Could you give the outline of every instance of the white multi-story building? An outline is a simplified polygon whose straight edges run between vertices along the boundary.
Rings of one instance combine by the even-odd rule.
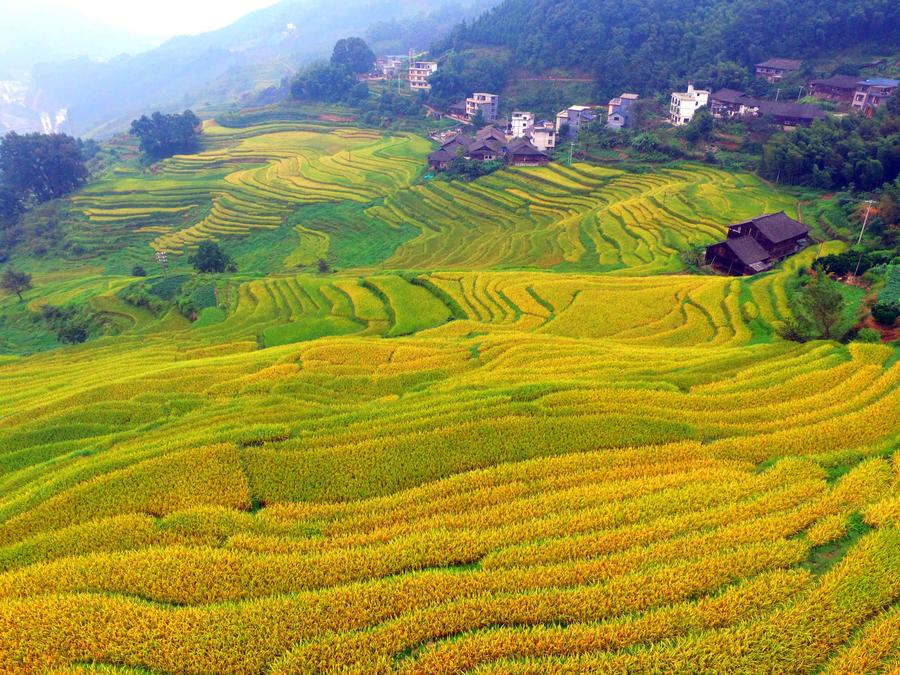
[[[524,137],[526,134],[526,130],[534,124],[534,114],[530,112],[516,111],[512,113],[510,120],[510,135],[514,138]]]
[[[557,113],[555,129],[559,135],[563,133],[564,127],[568,129],[568,137],[573,138],[577,137],[582,126],[596,120],[596,115],[592,106],[578,105],[573,105],[564,110]]]
[[[499,101],[499,96],[496,94],[475,92],[471,97],[466,98],[466,113],[468,118],[472,119],[480,110],[484,123],[490,123],[496,120],[498,111]]]
[[[428,82],[429,77],[438,70],[438,65],[436,62],[424,61],[411,62],[409,69],[409,81],[411,89],[416,90],[428,90],[431,88]]]
[[[548,152],[553,150],[556,146],[558,134],[553,123],[546,120],[542,120],[527,129],[525,135],[537,149],[543,152]]]
[[[670,106],[670,122],[674,125],[679,126],[687,124],[691,121],[696,111],[703,107],[707,106],[710,94],[708,90],[701,90],[695,89],[692,82],[688,82],[688,87],[686,92],[673,92],[671,97]]]

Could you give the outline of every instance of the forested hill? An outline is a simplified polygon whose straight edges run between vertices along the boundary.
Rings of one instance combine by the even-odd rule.
[[[625,3],[618,0],[507,0],[472,22],[460,24],[434,50],[438,52],[476,47],[507,47],[515,57],[513,62],[534,70],[561,67],[596,73],[602,89],[617,94],[623,87],[648,93],[668,87],[673,81],[726,61],[747,65],[772,57],[810,57],[869,43],[878,51],[890,52],[900,45],[900,13],[895,0],[836,0],[826,3],[815,0],[632,0]]]

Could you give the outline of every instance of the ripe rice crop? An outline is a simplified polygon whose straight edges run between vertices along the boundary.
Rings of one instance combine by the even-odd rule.
[[[746,279],[684,273],[678,252],[721,236],[725,224],[760,212],[797,209],[796,201],[746,174],[688,164],[639,173],[582,164],[503,170],[470,183],[419,179],[429,144],[421,137],[290,121],[207,128],[202,153],[168,159],[151,171],[121,170],[79,192],[73,202],[85,215],[76,240],[184,252],[203,239],[224,239],[241,270],[202,284],[216,305],[192,323],[173,310],[155,315],[118,297],[135,278],[104,273],[105,265],[36,274],[28,305],[75,303],[109,318],[119,332],[78,345],[0,359],[0,672],[579,672],[583,671],[862,672],[896,668],[900,506],[900,364],[895,346],[827,341],[787,342],[774,329],[793,312],[788,297],[798,269],[843,246],[835,241],[796,255],[771,272]],[[171,291],[178,278],[145,281]],[[2,296],[0,319],[18,302]],[[320,257],[338,270],[315,273]]]

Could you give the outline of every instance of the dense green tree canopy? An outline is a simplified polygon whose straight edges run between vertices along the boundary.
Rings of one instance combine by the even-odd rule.
[[[140,149],[150,160],[157,160],[177,154],[187,154],[195,152],[199,146],[200,121],[192,111],[187,110],[179,114],[163,114],[158,111],[149,116],[144,116],[132,122],[130,133],[140,139]]]
[[[338,40],[333,49],[330,65],[343,68],[355,74],[369,73],[375,63],[375,55],[363,39],[356,37],[349,37]]]
[[[200,243],[195,253],[188,258],[188,262],[196,268],[198,272],[207,273],[220,273],[225,271],[234,269],[234,263],[230,256],[215,242],[207,240]]]
[[[461,24],[434,48],[436,53],[486,46],[507,48],[514,56],[516,65],[538,70],[560,67],[595,73],[602,97],[615,95],[625,89],[651,95],[705,69],[717,69],[716,83],[739,83],[731,63],[746,67],[770,57],[802,57],[831,52],[838,45],[878,44],[880,51],[900,45],[900,17],[895,0],[834,0],[826,4],[813,0],[631,0],[625,3],[617,0],[507,0],[469,24]]]
[[[79,188],[86,181],[88,174],[78,141],[73,137],[62,134],[52,134],[48,135],[35,133],[23,135],[10,132],[0,142],[0,175],[6,191],[0,191],[0,218],[6,217],[13,218],[21,209],[21,204],[33,201],[43,202],[63,196]]]

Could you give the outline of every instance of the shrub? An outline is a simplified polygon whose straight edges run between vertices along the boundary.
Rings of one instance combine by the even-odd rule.
[[[892,326],[900,315],[900,303],[892,302],[878,302],[872,307],[871,314],[875,321],[881,325],[889,327]]]
[[[861,328],[856,335],[855,340],[859,342],[870,343],[879,343],[881,340],[881,336],[879,332],[870,328]]]

